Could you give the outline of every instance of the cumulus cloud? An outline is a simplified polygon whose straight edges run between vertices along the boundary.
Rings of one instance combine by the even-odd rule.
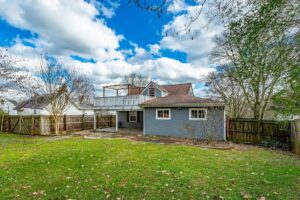
[[[116,35],[114,31],[106,26],[104,21],[95,17],[100,14],[94,5],[83,0],[76,0],[72,3],[68,0],[2,0],[0,3],[0,15],[11,25],[18,28],[28,30],[38,35],[38,36],[31,41],[38,47],[42,48],[50,54],[57,55],[66,55],[75,54],[84,57],[95,57],[99,60],[106,60],[118,58],[123,58],[122,54],[116,50],[119,46],[119,42],[124,37]]]
[[[94,0],[90,0],[90,4],[91,2],[100,12],[104,17],[108,18],[112,18],[115,14],[115,10],[119,7],[120,3],[119,1],[114,0],[104,0],[100,1]]]
[[[174,14],[184,11],[188,6],[185,2],[184,0],[173,0],[175,1],[171,1],[173,2],[168,6],[167,11]]]
[[[189,27],[190,31],[188,34],[184,27],[189,23],[192,16],[194,16],[201,7],[201,5],[196,6],[191,6],[186,8],[187,13],[176,16],[172,21],[164,26],[163,31],[164,36],[160,43],[162,49],[169,49],[173,51],[178,51],[183,52],[187,54],[188,61],[195,64],[209,65],[208,59],[210,51],[214,48],[214,44],[213,40],[216,35],[222,32],[223,28],[222,26],[215,23],[209,23],[205,15],[203,14]],[[174,36],[169,33],[174,33],[174,32],[179,34]],[[206,26],[209,24],[207,28]]]
[[[40,64],[40,55],[45,54],[53,55],[68,66],[74,67],[81,73],[89,77],[91,81],[95,84],[97,91],[100,93],[103,85],[120,83],[125,75],[134,72],[141,74],[155,80],[160,83],[165,84],[189,82],[199,82],[199,80],[213,69],[209,67],[207,60],[207,53],[213,46],[212,39],[216,33],[220,30],[218,26],[213,26],[207,33],[203,30],[199,31],[199,26],[206,22],[206,19],[202,17],[193,25],[192,34],[198,36],[193,40],[183,32],[176,37],[168,36],[163,36],[162,40],[155,44],[149,44],[147,47],[143,48],[134,43],[130,43],[133,49],[119,49],[119,42],[126,39],[107,26],[104,20],[99,18],[99,15],[108,18],[114,17],[114,10],[119,6],[111,4],[109,0],[101,1],[95,1],[73,0],[74,2],[70,4],[70,0],[0,0],[0,15],[4,19],[11,25],[18,28],[31,31],[33,34],[32,38],[27,38],[22,40],[16,39],[13,45],[8,47],[9,54],[22,59],[19,64],[32,71]],[[179,30],[186,22],[188,18],[180,13],[184,10],[191,14],[195,7],[187,7],[183,0],[173,2],[173,7],[169,7],[169,12],[177,14],[172,21],[164,26],[163,34],[171,29]],[[163,57],[161,49],[169,49],[173,51],[179,51],[187,53],[189,63],[183,63],[177,60],[171,58]],[[74,55],[93,60],[95,62],[84,62],[80,60],[72,58],[71,55]],[[201,92],[196,87],[197,93]],[[25,45],[25,42],[32,45]]]

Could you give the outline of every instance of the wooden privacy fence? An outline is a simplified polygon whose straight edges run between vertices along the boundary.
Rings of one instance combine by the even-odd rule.
[[[7,132],[23,134],[40,135],[48,135],[54,132],[54,124],[50,116],[9,116],[3,115],[5,116],[0,116],[0,132]],[[68,131],[85,130],[94,129],[94,116],[76,115],[65,115],[61,118],[60,125],[60,131]],[[115,126],[115,116],[111,115],[102,115],[96,117],[97,123],[97,128],[104,128],[111,127]]]
[[[293,149],[294,153],[298,154],[299,156],[300,154],[300,119],[295,120],[291,121],[291,140],[293,145]]]
[[[286,148],[290,148],[291,143],[290,132],[290,126],[288,122],[284,122],[265,120],[241,119],[227,119],[227,131],[226,129],[227,136],[227,140],[229,140],[237,143],[260,144],[270,143],[271,144],[283,144]]]

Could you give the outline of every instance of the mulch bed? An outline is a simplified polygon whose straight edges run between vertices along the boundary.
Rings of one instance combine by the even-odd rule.
[[[71,134],[77,136],[81,136],[87,139],[94,139],[117,138],[124,138],[132,141],[145,142],[161,144],[183,145],[194,146],[204,148],[214,149],[225,150],[233,150],[231,149],[240,150],[247,150],[247,149],[255,147],[256,146],[251,145],[237,144],[231,142],[223,141],[215,141],[201,140],[197,140],[189,138],[168,137],[166,136],[146,136],[137,134],[121,133],[113,133],[86,131],[82,131]]]

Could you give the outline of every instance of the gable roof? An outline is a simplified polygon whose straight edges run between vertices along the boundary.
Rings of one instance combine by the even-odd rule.
[[[152,84],[153,85],[160,90],[164,92],[167,92],[167,90],[166,90],[162,87],[156,83],[152,81],[150,81],[145,87],[140,94],[141,94]]]
[[[52,94],[45,94],[47,95],[39,96],[34,96],[31,98],[27,100],[22,102],[15,107],[14,110],[19,110],[23,108],[41,109],[42,109],[48,105],[49,105],[53,96]]]
[[[185,83],[181,84],[167,85],[161,85],[161,89],[162,88],[167,91],[169,95],[188,95],[191,87],[192,87],[192,84],[190,83]]]
[[[180,107],[199,106],[224,106],[224,103],[219,101],[214,100],[205,98],[201,98],[184,94],[179,95],[175,94],[171,95],[168,95],[164,97],[159,97],[146,101],[139,105],[142,107]]]

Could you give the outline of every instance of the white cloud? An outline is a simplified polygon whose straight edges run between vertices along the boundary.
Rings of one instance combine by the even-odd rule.
[[[173,21],[164,26],[163,35],[167,35],[160,41],[161,49],[169,49],[173,51],[178,51],[187,53],[187,57],[189,62],[196,64],[209,65],[208,59],[210,51],[214,48],[214,44],[213,39],[217,34],[222,33],[223,27],[214,23],[209,24],[208,28],[205,27],[208,25],[208,20],[204,14],[201,14],[199,18],[189,27],[190,31],[189,33],[185,30],[186,24],[188,24],[192,16],[194,16],[201,7],[201,5],[198,6],[191,6],[187,8],[187,14],[184,14],[174,17]],[[174,33],[178,32],[178,35],[173,35],[169,33]]]
[[[120,3],[119,1],[105,0],[104,1],[90,0],[90,4],[91,2],[100,12],[104,17],[108,18],[112,18],[115,14],[115,10],[119,7]]]
[[[188,6],[185,2],[184,0],[173,0],[171,4],[168,6],[167,11],[174,14],[184,11]]]
[[[0,0],[0,15],[10,24],[21,29],[30,30],[34,34],[33,38],[28,38],[24,40],[16,39],[15,44],[8,48],[9,54],[22,59],[19,65],[24,65],[32,72],[39,64],[41,55],[47,53],[66,63],[66,65],[74,67],[83,74],[89,77],[96,87],[99,93],[103,85],[110,84],[120,83],[125,75],[135,72],[156,80],[158,82],[164,84],[190,82],[198,82],[205,75],[213,69],[209,67],[207,60],[207,54],[213,45],[212,39],[219,30],[219,26],[214,26],[207,31],[202,30],[197,32],[199,26],[206,21],[203,17],[193,25],[192,34],[198,36],[193,40],[183,32],[176,37],[166,36],[157,44],[149,44],[146,49],[132,43],[133,49],[125,49],[119,50],[119,41],[126,38],[116,35],[114,31],[108,27],[103,20],[96,18],[101,11],[101,16],[108,18],[114,16],[114,9],[109,12],[104,11],[100,4],[95,1],[86,2],[82,0],[72,0],[75,2],[70,4],[70,0],[10,0]],[[183,63],[177,60],[165,57],[157,58],[157,56],[161,56],[161,49],[169,49],[173,51],[179,51],[187,53],[189,63]],[[168,24],[164,26],[164,32],[174,27],[178,31],[186,22],[187,18],[182,15],[178,15]],[[182,1],[178,1],[179,6],[174,4],[173,12],[186,9],[190,14],[195,7],[183,7]],[[96,62],[82,62],[71,58],[70,55],[77,55],[86,58],[92,58]],[[26,46],[24,43],[25,40],[35,46]],[[132,56],[128,60],[124,56]]]
[[[159,53],[160,49],[160,45],[156,44],[152,44],[154,45],[148,45],[149,49],[150,49],[150,53],[154,55],[160,55],[160,51]]]
[[[122,59],[123,55],[116,50],[119,46],[119,41],[124,38],[121,36],[117,36],[114,31],[106,26],[104,21],[95,17],[100,13],[95,7],[95,6],[83,0],[27,0],[2,0],[0,3],[0,14],[8,23],[17,28],[29,30],[34,33],[38,34],[38,38],[32,40],[36,46],[44,49],[47,53],[55,55],[68,55],[75,54],[84,57],[94,57],[100,60],[106,60],[118,58]]]

